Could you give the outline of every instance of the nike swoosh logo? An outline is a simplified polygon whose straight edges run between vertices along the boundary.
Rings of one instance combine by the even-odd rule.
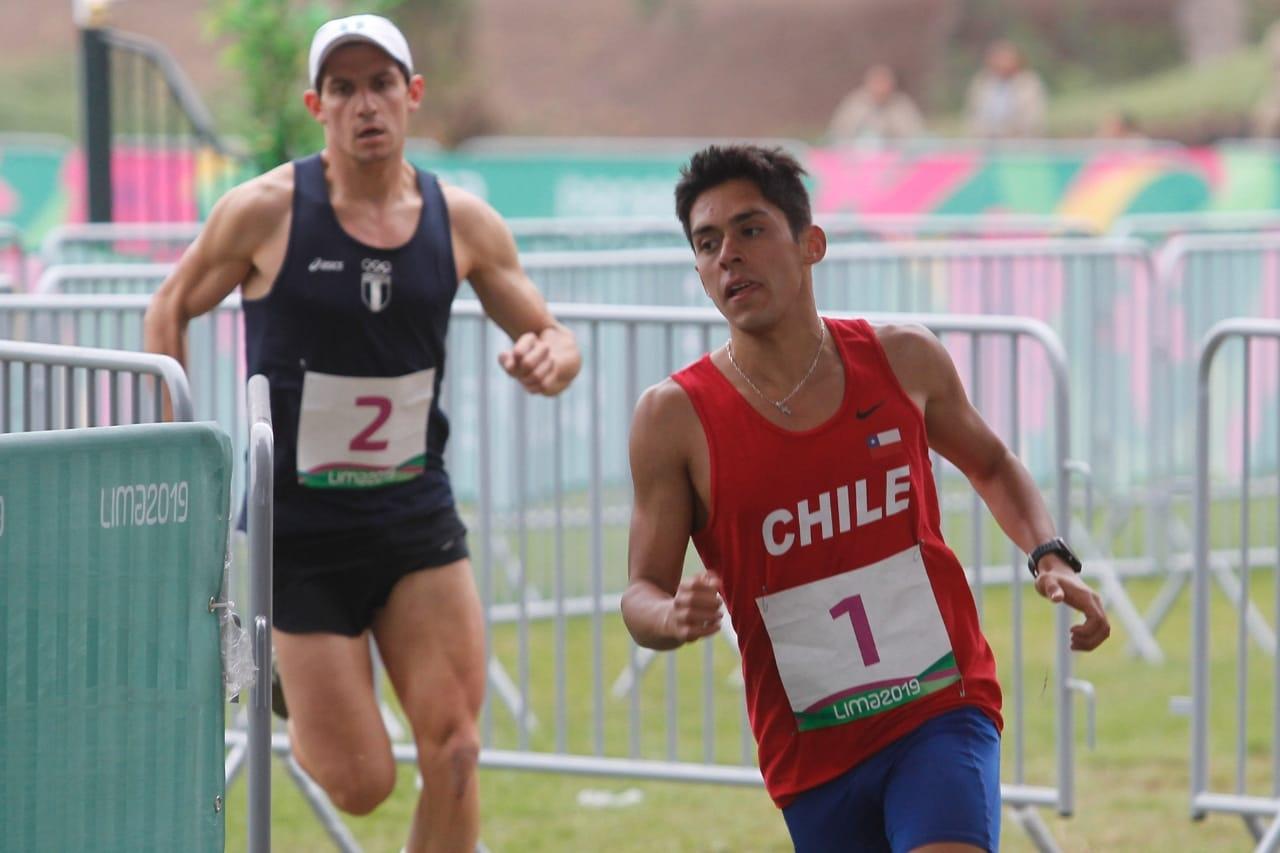
[[[856,410],[855,414],[858,419],[865,419],[869,417],[882,406],[884,401],[883,400],[865,410]]]

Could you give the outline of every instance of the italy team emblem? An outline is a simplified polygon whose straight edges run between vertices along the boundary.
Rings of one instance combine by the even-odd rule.
[[[374,259],[364,258],[361,263],[362,274],[361,281],[361,293],[363,302],[371,312],[377,313],[383,310],[390,302],[392,281],[391,274],[391,261],[383,259]]]

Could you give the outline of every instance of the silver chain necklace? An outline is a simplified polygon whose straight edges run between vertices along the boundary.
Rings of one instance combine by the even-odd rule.
[[[793,414],[793,410],[787,405],[787,401],[793,398],[808,381],[816,368],[822,352],[825,341],[826,328],[825,323],[820,321],[820,339],[819,346],[807,371],[803,377],[787,395],[778,400],[772,400],[762,392],[737,363],[733,353],[731,340],[726,342],[726,348],[729,360],[732,366],[752,390],[762,399],[774,406],[784,415],[789,416]]]

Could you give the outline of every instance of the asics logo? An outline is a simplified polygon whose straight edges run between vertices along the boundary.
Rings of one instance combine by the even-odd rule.
[[[316,256],[310,263],[308,267],[309,272],[341,272],[344,268],[344,262],[341,260],[328,260]]]

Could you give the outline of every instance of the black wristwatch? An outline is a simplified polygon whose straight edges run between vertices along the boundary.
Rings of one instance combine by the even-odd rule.
[[[1038,577],[1038,563],[1046,555],[1052,553],[1061,557],[1076,573],[1080,573],[1082,569],[1082,563],[1061,537],[1056,537],[1037,546],[1031,553],[1028,560],[1028,568],[1033,578]]]

